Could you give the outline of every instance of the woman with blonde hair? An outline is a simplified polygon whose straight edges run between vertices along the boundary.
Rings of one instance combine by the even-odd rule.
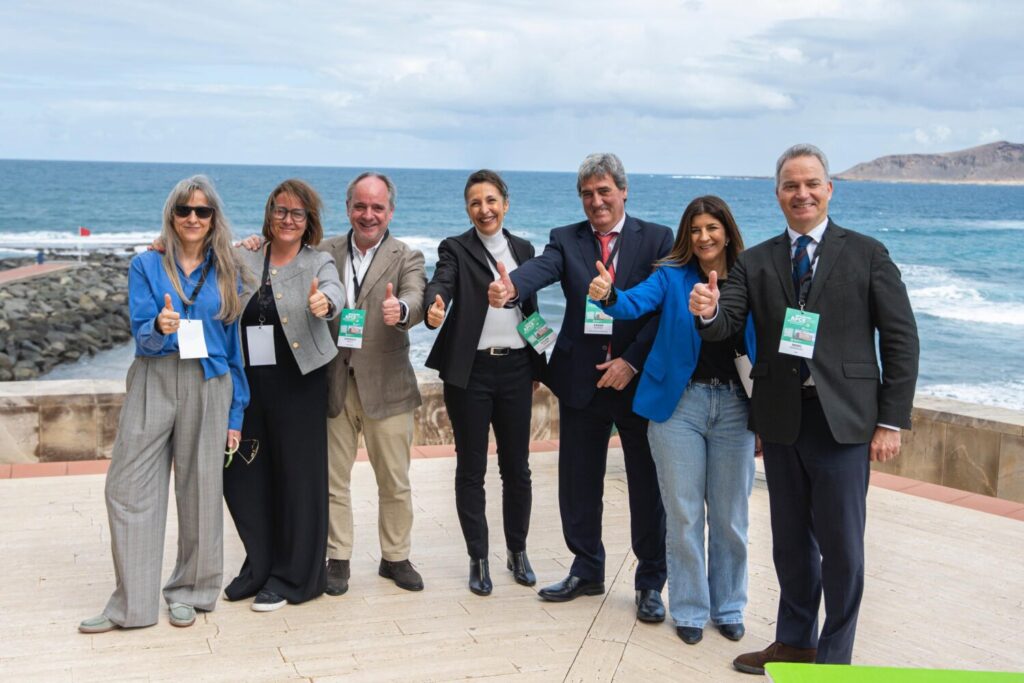
[[[129,272],[129,310],[137,354],[127,376],[127,391],[105,486],[116,586],[102,614],[80,623],[82,633],[100,633],[118,628],[150,626],[158,621],[160,582],[170,473],[173,466],[178,517],[178,552],[175,567],[163,590],[171,625],[185,627],[194,624],[197,611],[213,611],[220,591],[223,565],[222,486],[224,451],[239,445],[243,412],[249,398],[239,342],[238,320],[243,308],[239,297],[240,269],[232,251],[230,227],[212,182],[199,174],[178,182],[164,205],[161,239],[166,252],[149,251],[133,258]]]

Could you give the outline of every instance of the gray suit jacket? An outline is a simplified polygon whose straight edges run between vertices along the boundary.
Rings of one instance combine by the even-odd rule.
[[[329,254],[317,251],[307,246],[301,249],[290,263],[281,267],[270,266],[268,274],[282,328],[299,368],[304,375],[326,364],[337,355],[337,347],[327,321],[316,317],[310,312],[308,303],[310,287],[315,276],[319,279],[318,287],[334,305],[335,319],[343,304],[344,294],[334,260]],[[251,277],[244,278],[242,301],[247,303],[257,289],[262,273],[266,249],[253,252],[238,246],[235,252]]]
[[[919,345],[916,323],[904,284],[884,245],[874,239],[839,226],[830,221],[823,237],[805,310],[821,314],[813,358],[807,360],[828,425],[836,441],[845,444],[869,443],[877,423],[909,429],[918,367]],[[741,253],[721,290],[720,313],[710,325],[699,332],[707,340],[725,339],[744,327],[748,310],[752,312],[757,336],[757,360],[750,374],[754,381],[749,427],[771,443],[793,444],[799,434],[801,417],[800,358],[778,352],[785,309],[797,307],[791,272],[790,241],[786,232]],[[876,332],[880,359],[876,355]]]
[[[390,235],[378,248],[364,279],[356,306],[366,311],[362,349],[341,348],[337,357],[331,363],[328,373],[328,416],[335,417],[343,411],[347,390],[349,368],[354,374],[363,411],[372,419],[381,419],[413,410],[422,404],[416,377],[409,358],[409,341],[408,330],[422,321],[424,316],[423,295],[426,283],[423,253],[412,248]],[[393,327],[384,324],[381,309],[388,282],[394,285],[394,295],[405,302],[408,307],[408,320]],[[339,273],[349,266],[348,239],[347,235],[325,239],[319,248],[334,257]],[[330,322],[332,338],[337,339],[339,323],[337,319]]]

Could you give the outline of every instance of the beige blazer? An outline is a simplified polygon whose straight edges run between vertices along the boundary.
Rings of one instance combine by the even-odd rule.
[[[390,235],[378,248],[365,277],[356,306],[366,311],[362,349],[338,348],[339,354],[330,364],[328,370],[328,416],[335,417],[343,411],[348,384],[347,379],[350,369],[356,381],[363,410],[371,419],[380,419],[415,410],[422,402],[409,356],[410,345],[408,330],[422,321],[424,316],[423,296],[426,283],[424,255]],[[381,308],[388,282],[393,283],[395,296],[405,302],[408,308],[408,320],[393,327],[384,325]],[[348,235],[325,239],[318,248],[334,257],[339,274],[349,268]],[[336,318],[329,323],[332,336],[337,339],[340,321]]]
[[[304,246],[289,264],[279,267],[271,267],[268,274],[282,328],[300,370],[303,375],[324,365],[336,356],[337,317],[345,298],[334,260],[327,254]],[[265,254],[264,249],[254,252],[238,246],[234,251],[251,276],[243,281],[242,300],[246,305],[257,289],[262,273]],[[308,302],[309,291],[314,275],[319,279],[318,286],[334,306],[333,336],[326,321],[310,313]]]

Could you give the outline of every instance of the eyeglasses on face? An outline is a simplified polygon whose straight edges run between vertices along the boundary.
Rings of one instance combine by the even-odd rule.
[[[309,213],[304,209],[298,208],[290,209],[283,207],[273,206],[271,212],[272,217],[277,220],[282,221],[289,215],[290,215],[294,223],[302,223],[306,221]]]
[[[173,210],[175,215],[180,218],[186,218],[194,211],[198,219],[208,219],[212,217],[215,211],[213,207],[201,206],[175,205]]]

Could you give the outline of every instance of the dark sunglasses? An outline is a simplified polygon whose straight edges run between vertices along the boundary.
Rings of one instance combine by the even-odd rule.
[[[201,206],[175,205],[173,210],[175,215],[180,218],[186,218],[194,211],[198,219],[208,219],[213,216],[215,209],[211,207]]]

